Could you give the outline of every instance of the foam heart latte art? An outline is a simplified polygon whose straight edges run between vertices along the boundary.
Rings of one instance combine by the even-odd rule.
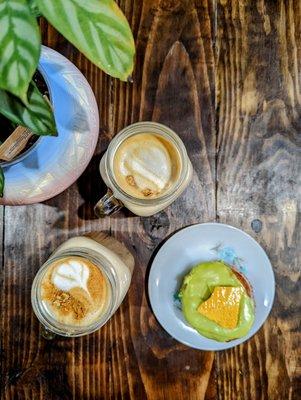
[[[41,297],[45,307],[46,307],[50,316],[59,322],[68,325],[86,326],[92,324],[102,314],[108,303],[110,294],[109,295],[108,284],[100,269],[89,260],[85,258],[77,256],[73,256],[64,258],[54,262],[47,270],[43,279],[41,287]]]

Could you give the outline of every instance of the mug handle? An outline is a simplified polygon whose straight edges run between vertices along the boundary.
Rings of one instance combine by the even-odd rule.
[[[94,212],[97,217],[99,218],[103,218],[116,212],[123,207],[123,203],[119,200],[114,197],[113,192],[109,189],[108,189],[106,194],[98,201],[94,208]]]
[[[51,340],[55,338],[56,336],[56,334],[45,327],[44,325],[40,324],[40,334],[43,338],[47,340]]]

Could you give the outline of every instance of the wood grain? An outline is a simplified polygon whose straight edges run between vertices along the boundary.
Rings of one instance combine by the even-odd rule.
[[[194,351],[176,342],[158,325],[150,309],[145,291],[145,283],[152,254],[166,237],[181,227],[202,220],[215,220],[215,150],[214,97],[213,6],[204,1],[196,6],[188,1],[152,1],[139,2],[124,1],[120,3],[132,26],[136,38],[137,58],[133,85],[124,84],[104,75],[43,21],[43,42],[59,50],[78,66],[88,79],[97,97],[101,119],[100,139],[95,156],[79,181],[61,195],[43,204],[17,208],[6,207],[5,224],[6,230],[4,242],[2,343],[3,351],[2,369],[5,399],[167,399],[173,397],[187,400],[187,393],[191,399],[215,398],[214,354]],[[58,339],[48,343],[39,336],[39,327],[30,307],[30,287],[37,269],[55,248],[68,237],[97,230],[108,232],[127,245],[135,256],[136,262],[133,280],[128,296],[112,319],[99,331],[89,336],[72,340]],[[141,219],[125,211],[102,221],[93,218],[93,204],[105,191],[98,174],[98,163],[110,140],[125,124],[150,119],[168,124],[181,136],[187,147],[195,169],[192,185],[170,208],[152,217]]]
[[[300,344],[300,263],[298,259],[300,244],[300,220],[297,191],[300,186],[300,148],[298,136],[301,126],[300,64],[301,56],[301,3],[297,0],[282,1],[188,0],[122,0],[118,2],[125,12],[134,32],[137,54],[133,85],[122,83],[102,73],[42,19],[41,23],[43,43],[56,49],[74,62],[87,78],[96,96],[101,120],[99,141],[95,155],[81,178],[64,193],[42,204],[23,207],[6,207],[0,210],[2,243],[1,300],[1,399],[73,399],[198,400],[297,399],[301,391],[299,350]],[[274,267],[277,285],[275,304],[270,318],[261,330],[245,344],[221,353],[195,351],[173,340],[158,324],[150,308],[145,287],[152,257],[165,239],[176,230],[193,223],[217,220],[242,228],[258,240],[267,251]],[[135,257],[136,264],[130,291],[114,317],[99,331],[83,338],[46,341],[39,334],[39,326],[30,306],[30,288],[36,271],[58,245],[69,237],[102,230],[125,244]],[[194,167],[193,182],[180,198],[164,211],[149,218],[139,218],[124,210],[101,221],[94,219],[93,205],[106,191],[98,172],[98,163],[112,137],[123,127],[138,120],[155,120],[171,126],[183,139]]]
[[[217,209],[219,220],[240,227],[251,234],[267,251],[273,265],[276,279],[276,297],[272,314],[262,329],[247,343],[217,356],[218,390],[221,399],[298,399],[301,392],[297,382],[300,377],[299,361],[300,331],[300,223],[299,205],[300,173],[301,83],[301,5],[300,1],[220,1],[218,8],[218,58],[219,96],[218,100],[219,112],[217,170]]]

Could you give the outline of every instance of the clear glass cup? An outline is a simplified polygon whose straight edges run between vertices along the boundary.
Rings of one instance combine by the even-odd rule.
[[[85,237],[78,237],[69,240],[59,247],[41,267],[35,277],[32,285],[31,296],[32,305],[34,312],[42,325],[42,336],[48,339],[52,339],[55,334],[68,337],[75,337],[89,334],[97,330],[107,322],[119,307],[127,292],[131,281],[132,272],[115,253],[89,238]],[[61,259],[73,256],[78,256],[87,259],[100,269],[107,283],[108,297],[108,301],[105,308],[99,318],[90,325],[86,326],[73,326],[64,324],[59,322],[50,315],[41,298],[41,284],[48,269],[55,262]]]
[[[106,195],[99,200],[94,209],[96,216],[102,218],[115,212],[124,206],[137,215],[142,216],[150,216],[164,209],[180,196],[186,188],[191,180],[193,168],[188,156],[186,149],[182,141],[176,133],[166,126],[155,122],[138,122],[125,128],[113,138],[106,152],[103,156],[100,162],[100,173],[103,180],[108,188]],[[114,155],[120,144],[128,137],[143,133],[153,133],[160,136],[169,141],[175,146],[181,161],[181,169],[178,181],[163,195],[156,198],[152,198],[142,199],[134,197],[126,193],[118,184],[114,176],[113,169]]]

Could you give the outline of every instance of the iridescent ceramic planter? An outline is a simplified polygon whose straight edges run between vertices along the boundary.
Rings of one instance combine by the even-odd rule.
[[[0,200],[0,204],[9,205],[17,205],[37,203],[53,197],[62,192],[78,179],[87,166],[93,155],[97,143],[99,130],[99,120],[98,109],[95,97],[91,88],[84,76],[72,63],[59,53],[43,45],[38,68],[45,80],[49,90],[51,101],[53,105],[58,132],[58,137],[47,136],[39,138],[31,148],[19,157],[10,162],[1,163],[5,176],[5,184],[4,197]]]

